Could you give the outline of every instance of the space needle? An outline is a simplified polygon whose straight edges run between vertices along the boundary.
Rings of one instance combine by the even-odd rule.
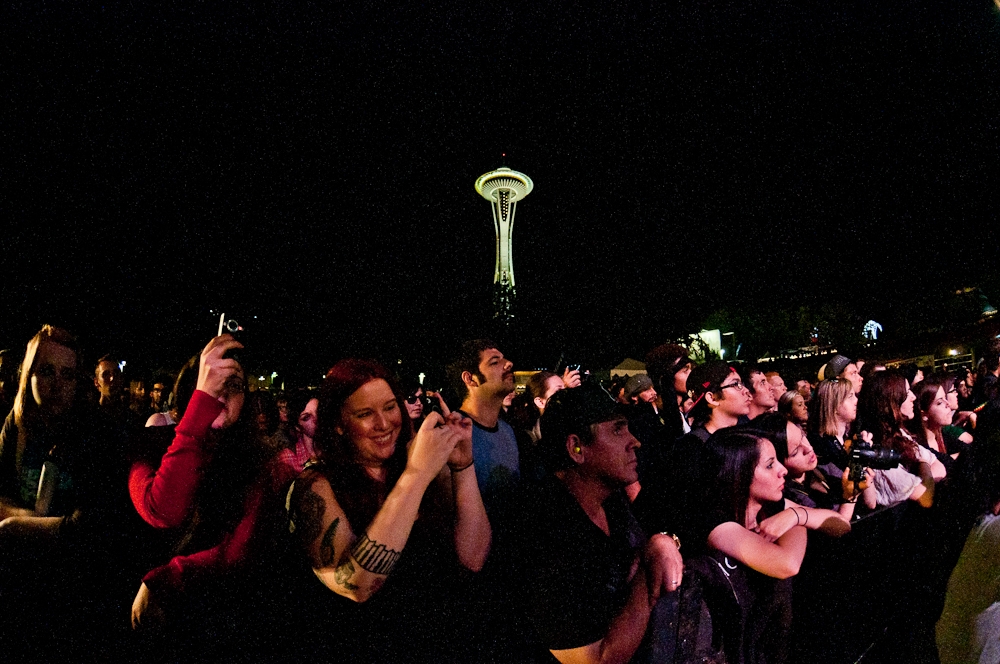
[[[494,278],[495,317],[505,322],[513,316],[512,308],[515,291],[515,281],[512,263],[512,232],[516,203],[527,196],[533,190],[533,181],[526,175],[502,166],[479,177],[475,183],[475,189],[480,195],[491,203],[496,237],[496,258]]]

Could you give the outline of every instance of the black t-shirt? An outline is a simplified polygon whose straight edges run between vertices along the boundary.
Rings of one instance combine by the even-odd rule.
[[[614,493],[604,504],[611,535],[606,534],[592,522],[560,480],[550,476],[540,486],[526,488],[517,511],[517,549],[526,611],[541,645],[552,651],[586,646],[604,638],[612,621],[627,601],[630,574],[638,552],[644,543],[644,536],[629,509],[624,492]]]
[[[705,441],[709,438],[709,433],[702,427],[696,427],[689,433],[676,440],[670,452],[667,463],[661,472],[644,480],[634,506],[636,515],[647,533],[668,532],[677,534],[683,542],[695,532],[698,524],[702,519],[702,501],[705,483],[702,477],[704,458]]]

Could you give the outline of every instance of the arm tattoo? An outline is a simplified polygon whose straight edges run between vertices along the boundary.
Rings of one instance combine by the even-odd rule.
[[[332,522],[326,531],[320,545],[320,558],[323,566],[328,568],[333,562],[335,557],[334,538],[335,533],[339,524],[339,516],[332,521]]]
[[[350,582],[350,579],[354,576],[355,569],[350,560],[347,560],[335,570],[334,578],[336,583],[350,590],[357,590],[358,586]]]
[[[401,553],[388,548],[368,538],[366,532],[357,542],[351,553],[363,568],[372,573],[387,575],[391,572],[400,557]]]
[[[322,516],[325,510],[324,500],[309,488],[298,502],[291,518],[291,524],[293,532],[298,532],[301,539],[304,543],[310,544],[318,538],[322,531]]]

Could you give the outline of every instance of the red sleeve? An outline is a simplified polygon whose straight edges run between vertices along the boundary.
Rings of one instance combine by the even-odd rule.
[[[166,565],[153,569],[142,579],[152,592],[163,598],[173,598],[184,591],[186,584],[200,576],[222,573],[234,567],[248,558],[250,546],[259,524],[261,508],[264,496],[263,487],[258,484],[247,499],[243,517],[233,533],[227,533],[220,544],[212,548],[189,555],[175,557]]]
[[[205,437],[212,423],[223,409],[223,405],[215,398],[197,389],[193,394],[183,417],[176,429],[174,440],[163,457],[158,469],[146,461],[138,461],[131,466],[129,477],[129,489],[132,501],[140,516],[149,524],[158,528],[170,528],[180,526],[188,516],[192,508],[202,466],[206,457],[203,447]]]

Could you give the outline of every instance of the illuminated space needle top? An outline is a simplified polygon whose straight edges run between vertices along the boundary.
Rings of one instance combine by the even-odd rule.
[[[494,282],[502,288],[514,289],[515,283],[513,271],[511,251],[512,231],[516,202],[526,197],[533,189],[533,181],[524,174],[504,167],[478,177],[475,183],[475,189],[481,196],[491,202],[497,242]]]

